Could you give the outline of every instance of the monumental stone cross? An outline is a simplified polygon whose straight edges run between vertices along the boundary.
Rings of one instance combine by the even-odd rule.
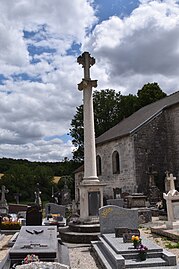
[[[95,64],[95,60],[93,57],[92,58],[88,52],[84,52],[82,55],[77,58],[77,62],[83,66],[84,70],[84,78],[80,84],[78,84],[78,88],[79,90],[83,90],[84,110],[84,179],[91,180],[97,180],[96,163],[96,155],[95,142],[94,121],[93,104],[92,91],[92,87],[97,87],[97,80],[91,80],[90,75],[90,67]]]
[[[95,135],[94,126],[93,98],[92,92],[92,88],[97,86],[97,80],[91,80],[90,75],[90,67],[95,64],[95,59],[90,56],[89,52],[85,52],[77,58],[77,62],[84,68],[84,77],[81,83],[78,84],[78,89],[83,92],[83,100],[84,104],[83,108],[84,124],[84,177],[79,187],[80,191],[80,216],[81,220],[87,220],[88,218],[92,219],[92,217],[98,215],[98,210],[103,203],[103,186],[100,182],[97,176],[96,161]]]

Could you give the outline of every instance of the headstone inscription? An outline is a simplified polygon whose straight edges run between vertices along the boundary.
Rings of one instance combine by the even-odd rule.
[[[29,226],[34,225],[32,226],[37,225],[42,225],[42,211],[40,210],[38,205],[34,205],[27,207],[26,216],[26,223],[27,227],[29,224]]]
[[[102,234],[109,233],[115,233],[115,228],[118,227],[125,227],[129,229],[138,229],[138,210],[136,209],[128,209],[116,206],[110,205],[109,206],[105,206],[100,208],[99,211],[100,231]]]

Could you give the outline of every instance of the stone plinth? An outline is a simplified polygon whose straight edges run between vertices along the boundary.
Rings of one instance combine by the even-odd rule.
[[[105,185],[96,180],[83,180],[81,184],[80,185],[80,219],[82,222],[87,220],[91,220],[99,215],[99,208],[103,206],[103,189]]]

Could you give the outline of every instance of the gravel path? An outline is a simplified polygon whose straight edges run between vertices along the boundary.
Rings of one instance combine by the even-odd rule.
[[[71,269],[88,269],[86,268],[92,269],[96,269],[100,268],[98,267],[90,253],[90,247],[86,246],[82,247],[79,247],[69,248],[69,252],[70,260]]]

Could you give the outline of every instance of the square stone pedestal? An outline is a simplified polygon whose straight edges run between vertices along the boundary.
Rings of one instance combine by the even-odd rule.
[[[86,179],[82,181],[79,188],[80,190],[80,220],[83,221],[91,221],[99,215],[99,208],[103,206],[103,189],[105,185],[98,180],[88,180]]]

